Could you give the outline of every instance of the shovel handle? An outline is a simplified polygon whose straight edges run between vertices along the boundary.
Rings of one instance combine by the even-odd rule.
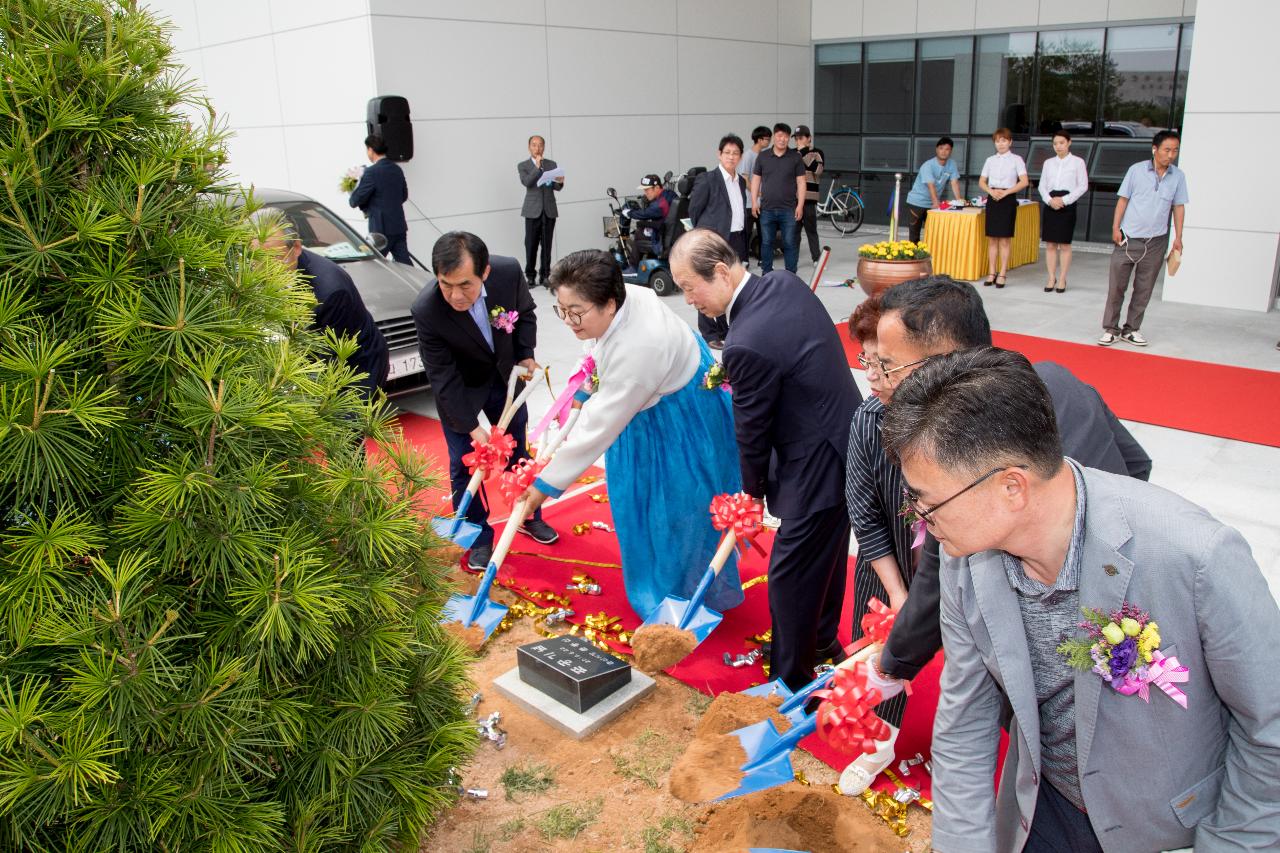
[[[710,567],[717,576],[727,562],[729,557],[733,553],[736,543],[736,534],[733,528],[729,528],[724,535],[718,549],[715,553],[711,562]]]
[[[538,371],[529,371],[516,365],[512,372],[512,379],[509,385],[509,395],[513,391],[515,382],[524,377],[529,380],[520,395],[513,400],[508,397],[508,402],[497,425],[500,431],[505,432],[511,421],[520,408],[536,389],[533,378]],[[539,369],[545,372],[545,367]]]
[[[567,437],[570,431],[576,423],[581,412],[581,406],[577,405],[572,410],[563,428],[560,429],[555,437],[546,448],[539,453],[539,459],[550,459]]]
[[[491,565],[501,566],[513,542],[515,536],[524,519],[527,499],[521,497],[515,502],[511,512],[493,552],[491,559]]]
[[[856,663],[869,661],[871,657],[878,653],[882,648],[882,644],[871,643],[855,652],[837,665],[837,668],[842,669],[852,668]]]
[[[485,469],[479,468],[472,476],[467,487],[460,497],[448,535],[452,537],[459,531],[471,504],[485,475]]]

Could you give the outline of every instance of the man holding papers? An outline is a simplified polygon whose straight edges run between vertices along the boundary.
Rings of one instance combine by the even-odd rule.
[[[521,213],[525,220],[525,243],[526,253],[525,276],[530,286],[537,284],[547,285],[551,263],[551,246],[558,210],[554,193],[562,189],[564,184],[563,174],[554,161],[544,156],[545,139],[535,134],[528,139],[529,158],[521,161],[517,166],[519,178],[526,191]],[[535,280],[535,261],[539,260],[539,246],[541,246],[541,256]]]

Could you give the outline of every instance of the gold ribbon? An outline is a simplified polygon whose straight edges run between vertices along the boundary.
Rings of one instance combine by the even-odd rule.
[[[767,583],[767,574],[762,574],[754,578],[748,580],[742,583],[741,587],[744,592],[757,585]]]
[[[609,503],[609,497],[607,493],[604,494],[591,494],[590,496],[591,500],[597,503]]]
[[[602,568],[608,568],[621,569],[621,564],[584,560],[580,559],[555,556],[530,552],[510,551],[509,555],[533,557],[546,560],[571,564]]]

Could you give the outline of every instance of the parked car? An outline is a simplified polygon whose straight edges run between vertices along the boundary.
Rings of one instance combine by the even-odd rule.
[[[361,237],[347,223],[318,201],[302,194],[279,189],[255,188],[254,197],[265,205],[280,211],[296,228],[304,247],[341,265],[352,278],[365,304],[386,341],[390,356],[390,367],[385,390],[388,395],[407,393],[426,387],[428,383],[423,369],[410,307],[416,296],[431,278],[425,270],[389,261],[374,246],[380,236]]]

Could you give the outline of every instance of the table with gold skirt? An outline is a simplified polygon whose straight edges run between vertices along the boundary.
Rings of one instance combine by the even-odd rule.
[[[973,281],[983,278],[988,274],[988,239],[985,235],[985,211],[974,208],[965,208],[957,211],[929,210],[925,224],[924,241],[929,245],[934,273],[948,275],[954,278]],[[1038,203],[1019,204],[1016,214],[1016,224],[1010,252],[1010,269],[1038,261],[1040,237],[1040,212]]]

